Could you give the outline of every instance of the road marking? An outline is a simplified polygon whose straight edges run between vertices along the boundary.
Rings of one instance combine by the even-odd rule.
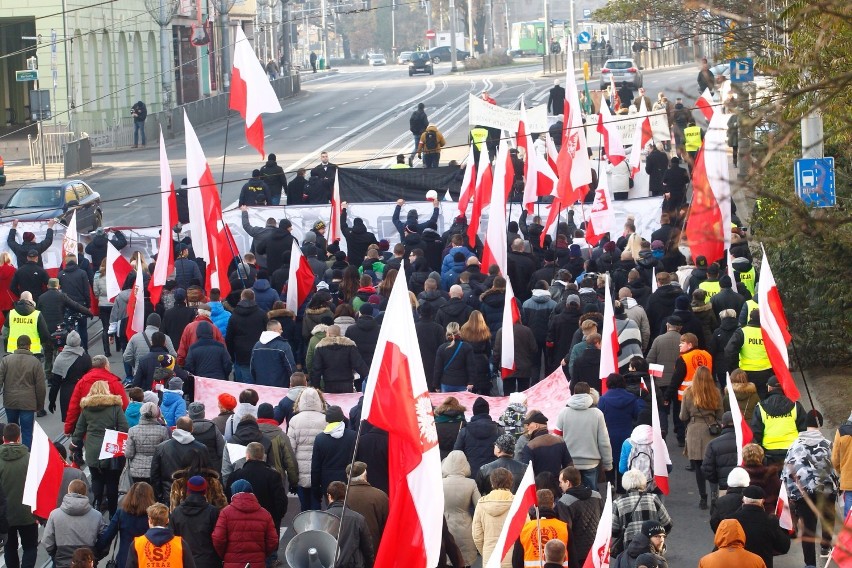
[[[306,119],[301,119],[303,120],[299,121],[299,124],[306,122]]]
[[[248,145],[244,145],[239,147],[238,146],[238,150],[241,150],[246,148],[247,146]]]
[[[335,107],[330,107],[329,110],[334,110],[337,108]]]
[[[290,127],[286,126],[282,128],[279,130],[283,131],[288,129]]]
[[[265,134],[264,139],[269,138],[272,136],[270,135],[266,135]]]
[[[346,126],[328,126],[327,129],[344,129],[349,128]]]
[[[321,115],[321,113],[316,113],[312,116],[316,117]]]
[[[348,101],[344,101],[343,103],[342,101],[342,105],[344,105],[348,104]]]
[[[123,205],[123,207],[127,207],[138,201],[138,198],[136,198],[127,203]]]

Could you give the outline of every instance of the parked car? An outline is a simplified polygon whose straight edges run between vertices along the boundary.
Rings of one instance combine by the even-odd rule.
[[[411,54],[408,66],[409,77],[417,73],[428,73],[429,75],[433,75],[434,71],[432,60],[428,52],[420,51]]]
[[[451,61],[451,52],[449,46],[439,46],[429,50],[428,53],[432,61],[436,64],[445,61]],[[471,55],[467,52],[457,48],[456,51],[456,60],[462,60],[466,59]]]
[[[4,161],[1,155],[0,158],[0,187],[4,186],[6,183],[6,177],[4,171],[5,170],[4,165]]]
[[[643,86],[643,77],[639,66],[634,59],[628,58],[615,58],[613,59],[608,59],[601,70],[601,76],[600,87],[602,91],[610,84],[611,80],[615,82],[616,86],[627,85],[631,86],[634,90]]]
[[[385,56],[381,54],[369,54],[368,58],[368,62],[370,66],[383,66],[387,64]]]
[[[410,61],[412,53],[415,53],[411,51],[402,51],[397,58],[397,64],[401,65],[405,65]]]
[[[7,221],[14,219],[21,221],[32,221],[58,218],[62,223],[67,225],[75,208],[77,212],[77,222],[78,232],[90,232],[101,226],[103,221],[100,195],[82,180],[56,180],[25,184],[15,191],[0,211],[0,220]]]

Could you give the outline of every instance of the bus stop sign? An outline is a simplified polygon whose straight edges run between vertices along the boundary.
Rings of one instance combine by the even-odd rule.
[[[836,203],[834,161],[833,157],[814,159],[798,159],[795,163],[795,181],[796,193],[806,206],[818,208],[834,207]]]

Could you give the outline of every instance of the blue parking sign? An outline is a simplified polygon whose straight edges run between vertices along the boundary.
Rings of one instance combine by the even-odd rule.
[[[796,193],[806,206],[818,208],[832,207],[836,205],[834,162],[833,157],[814,159],[798,159],[795,163],[795,181]]]
[[[736,58],[730,60],[730,79],[732,83],[750,82],[754,81],[754,63],[752,58]]]
[[[583,44],[589,43],[591,39],[591,35],[587,31],[583,31],[578,34],[578,43]]]

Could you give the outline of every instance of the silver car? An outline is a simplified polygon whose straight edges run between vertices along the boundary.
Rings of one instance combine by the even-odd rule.
[[[604,91],[611,81],[615,82],[616,86],[627,85],[637,89],[643,86],[643,79],[640,66],[632,58],[614,58],[606,61],[601,71],[600,89]]]

